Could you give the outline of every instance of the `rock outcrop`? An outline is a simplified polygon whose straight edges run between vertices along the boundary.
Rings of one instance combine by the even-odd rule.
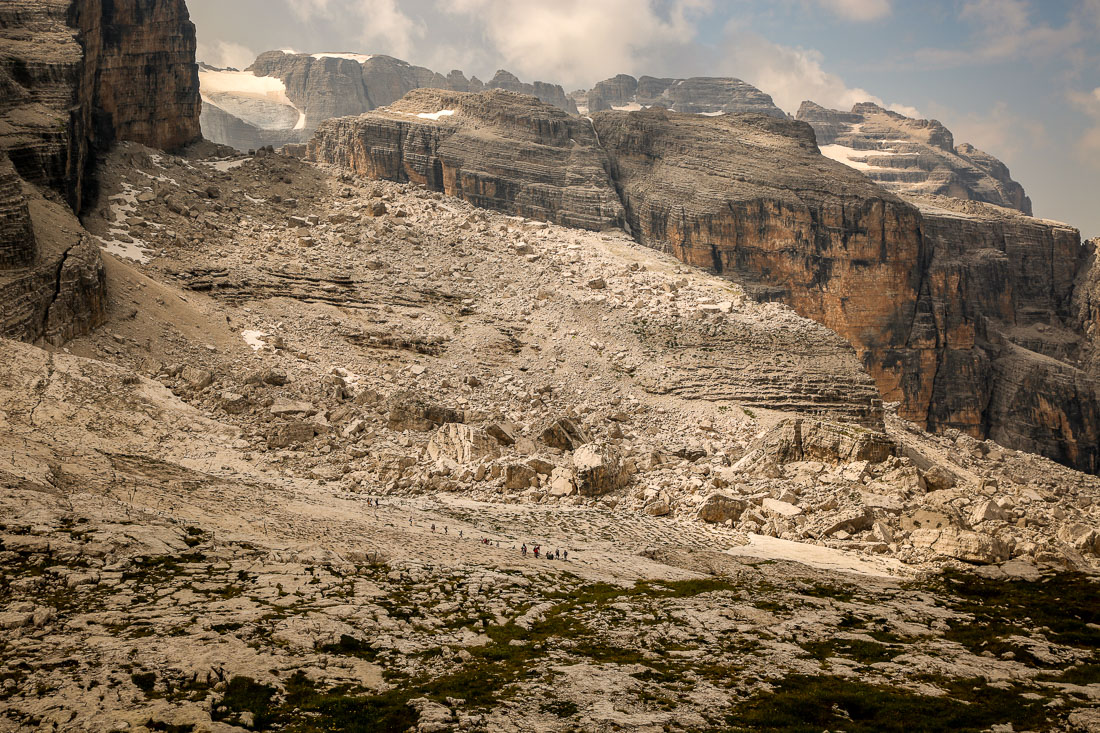
[[[590,123],[527,96],[498,90],[477,94],[423,89],[414,91],[393,106],[357,117],[334,119],[323,123],[310,143],[308,155],[314,161],[342,165],[365,177],[414,182],[465,200],[482,207],[574,227],[597,230],[619,227],[625,222],[623,209],[606,171],[607,162]]]
[[[685,79],[659,78],[644,76],[638,79],[622,74],[598,83],[584,97],[585,108],[588,114],[611,109],[634,110],[652,107],[659,107],[679,112],[711,115],[755,113],[784,119],[788,116],[775,105],[770,96],[749,84],[734,78],[695,77]]]
[[[0,153],[0,271],[12,270],[31,266],[36,259],[37,249],[27,204],[22,192],[22,183],[6,155]]]
[[[559,85],[538,81],[531,84],[521,82],[515,75],[505,70],[498,70],[492,79],[484,85],[486,89],[498,89],[533,96],[546,103],[572,114],[578,114],[577,104],[571,98],[566,95],[564,89]],[[474,88],[468,91],[479,91]]]
[[[823,154],[858,170],[890,190],[900,193],[943,195],[989,203],[1016,209],[1028,215],[1032,213],[1031,203],[1022,186],[1011,178],[1008,168],[999,160],[969,144],[955,145],[952,133],[938,121],[912,119],[870,103],[858,103],[848,113],[824,108],[812,102],[803,102],[796,119],[809,123],[814,129]]]

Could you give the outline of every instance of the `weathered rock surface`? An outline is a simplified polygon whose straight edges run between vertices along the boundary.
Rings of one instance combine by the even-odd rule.
[[[659,107],[679,112],[712,115],[754,113],[785,119],[787,115],[775,105],[770,96],[749,84],[734,78],[694,77],[685,79],[663,78],[643,76],[638,79],[624,74],[600,82],[588,91],[584,101],[588,114],[611,109],[637,110],[650,107]]]
[[[33,264],[37,256],[37,249],[27,204],[22,192],[22,182],[5,154],[0,153],[0,271],[22,268]]]
[[[353,118],[334,119],[323,123],[309,145],[310,160],[344,166],[362,176],[417,183],[485,208],[576,227],[599,230],[619,226],[625,221],[622,207],[605,169],[606,163],[590,123],[526,96],[497,90],[476,94],[420,89],[388,108]]]
[[[1008,169],[1001,161],[969,144],[955,145],[952,133],[937,121],[912,119],[870,103],[856,104],[850,112],[830,110],[811,102],[804,102],[795,117],[813,126],[823,154],[858,170],[890,190],[900,193],[941,195],[984,202],[1015,209],[1030,215],[1032,206],[1021,185],[1012,179]]]
[[[498,70],[491,80],[485,84],[485,89],[498,89],[533,96],[546,103],[572,114],[577,114],[578,110],[575,102],[565,94],[564,89],[559,85],[538,81],[529,84],[522,82],[513,74],[505,70]],[[448,87],[461,91],[467,91],[454,87]],[[481,90],[473,89],[468,89],[472,92]]]
[[[573,465],[576,477],[576,484],[578,492],[581,496],[594,497],[613,493],[624,489],[630,481],[631,474],[619,450],[614,445],[598,443],[589,443],[577,449],[573,456]]]
[[[794,418],[790,418],[779,422],[754,441],[746,458],[750,458],[755,452],[779,464],[801,461],[819,461],[836,465],[864,461],[870,463],[880,463],[897,453],[897,446],[885,433],[877,432],[855,426]]]

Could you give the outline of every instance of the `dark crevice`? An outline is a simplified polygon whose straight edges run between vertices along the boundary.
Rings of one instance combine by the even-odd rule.
[[[45,338],[48,332],[50,316],[54,305],[57,301],[61,294],[63,270],[66,262],[72,249],[78,245],[74,244],[64,251],[57,265],[55,275],[54,291],[47,305],[44,310],[41,326],[41,337]]]

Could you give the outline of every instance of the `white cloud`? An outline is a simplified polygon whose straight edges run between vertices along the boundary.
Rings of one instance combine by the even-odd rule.
[[[655,59],[670,55],[669,48],[686,48],[695,38],[697,30],[695,20],[711,10],[711,0],[675,0],[662,4],[666,12],[660,12],[651,0],[561,0],[551,3],[530,3],[511,0],[439,0],[438,10],[472,21],[481,29],[501,62],[520,77],[553,80],[569,88],[591,85],[594,81],[620,73],[638,73],[640,67],[652,71]]]
[[[402,11],[397,0],[285,0],[294,13],[302,20],[321,18],[340,24],[355,27],[358,42],[363,44],[362,49],[319,49],[325,51],[358,50],[385,53],[404,58],[413,54],[419,41],[425,37],[425,26]]]
[[[242,44],[223,41],[216,41],[210,44],[199,41],[196,56],[197,60],[216,67],[223,68],[231,67],[238,69],[244,69],[250,65],[258,54]]]
[[[863,22],[878,20],[888,16],[892,13],[891,0],[815,0],[821,5],[832,12],[848,20]]]
[[[725,67],[732,74],[750,83],[771,95],[777,106],[790,113],[796,112],[802,101],[811,100],[826,107],[847,110],[859,102],[871,102],[884,106],[883,100],[863,89],[850,87],[838,76],[823,70],[823,55],[816,50],[789,47],[774,43],[754,33],[741,30],[736,24],[727,27]]]

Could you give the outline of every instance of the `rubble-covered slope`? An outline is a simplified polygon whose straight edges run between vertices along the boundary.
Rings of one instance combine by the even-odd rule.
[[[704,116],[653,109],[636,112],[606,111],[592,115],[593,134],[561,114],[561,124],[569,129],[568,170],[586,170],[582,181],[621,200],[625,225],[638,242],[672,253],[687,263],[733,278],[758,298],[780,300],[845,337],[855,347],[886,401],[898,401],[900,414],[933,429],[957,428],[977,437],[995,436],[1009,446],[1032,450],[1087,471],[1097,471],[1095,428],[1098,403],[1094,379],[1080,371],[1080,332],[1070,312],[1074,283],[1085,257],[1075,229],[994,206],[940,197],[897,197],[854,170],[819,154],[813,130],[804,123],[752,115]],[[546,176],[552,160],[561,172],[567,149],[559,146],[555,157],[500,140],[528,139],[531,120],[554,119],[556,111],[531,99],[456,95],[452,101],[421,91],[387,109],[327,123],[309,145],[312,158],[340,165],[367,177],[415,181],[487,207],[593,229],[616,225],[609,199],[577,194],[576,175]],[[515,197],[537,175],[539,206]],[[473,195],[464,177],[476,182]]]

